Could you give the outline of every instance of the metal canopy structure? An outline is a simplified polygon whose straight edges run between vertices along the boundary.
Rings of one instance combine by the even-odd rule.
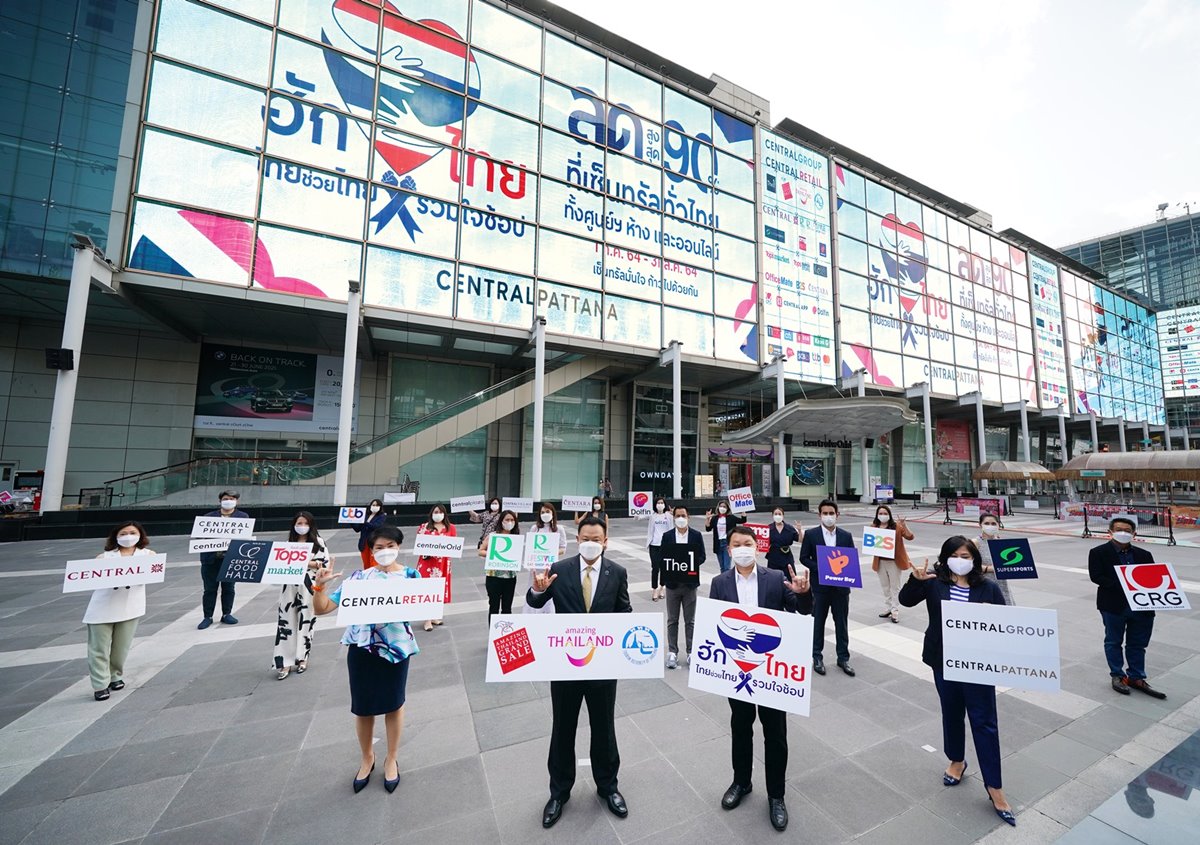
[[[987,479],[992,480],[1055,480],[1056,476],[1054,472],[1035,462],[995,460],[984,463],[977,467],[972,473],[972,479],[977,480]]]
[[[1083,478],[1091,480],[1142,482],[1200,481],[1200,450],[1184,450],[1114,453],[1092,453],[1074,458],[1057,471],[1056,477],[1060,479],[1076,479]]]
[[[795,400],[765,418],[755,425],[723,435],[722,442],[728,444],[745,444],[764,443],[785,433],[813,440],[827,441],[829,446],[846,447],[863,438],[873,438],[909,423],[916,423],[920,417],[909,407],[908,399],[896,397],[849,397],[828,399]]]

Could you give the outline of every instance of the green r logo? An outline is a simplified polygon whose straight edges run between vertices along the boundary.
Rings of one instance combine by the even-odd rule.
[[[1015,565],[1020,563],[1025,559],[1018,546],[1006,548],[1001,550],[1000,555],[1001,561],[1003,565]]]
[[[511,558],[505,556],[513,548],[513,541],[511,537],[504,535],[493,535],[493,544],[490,557],[494,560],[496,560],[506,563],[515,563],[516,561]]]

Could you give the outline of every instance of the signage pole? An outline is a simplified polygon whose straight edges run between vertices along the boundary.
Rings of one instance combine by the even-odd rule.
[[[790,478],[786,475],[787,465],[787,452],[784,434],[781,429],[778,438],[778,496],[785,498],[790,495]],[[786,403],[786,394],[784,368],[782,356],[777,356],[776,361],[776,387],[777,411],[782,410]]]
[[[350,452],[353,421],[353,403],[355,392],[358,328],[361,303],[361,289],[358,280],[350,280],[348,291],[339,414],[339,420],[333,497],[335,506],[346,506],[348,498]]]
[[[672,445],[673,477],[673,491],[672,498],[676,500],[682,498],[682,406],[681,369],[681,343],[673,339],[666,349],[661,350],[658,362],[659,367],[672,366],[672,402],[673,406],[672,425],[673,432]]]
[[[1126,422],[1124,416],[1121,416],[1118,420],[1118,434],[1120,451],[1123,453],[1127,451],[1126,436]]]
[[[1065,465],[1070,458],[1070,452],[1069,443],[1067,438],[1066,421],[1067,408],[1065,404],[1059,404],[1058,426],[1060,441],[1060,452],[1062,465]],[[1069,488],[1070,482],[1064,479],[1062,485],[1065,493]]]
[[[986,441],[984,423],[984,416],[982,392],[978,391],[976,394],[976,409],[977,437],[979,464],[986,463]],[[988,479],[981,479],[981,491],[986,494],[988,491]]]
[[[546,322],[544,317],[538,317],[534,323],[532,331],[535,347],[534,406],[533,410],[532,459],[532,475],[531,496],[538,503],[541,499],[543,454],[545,380],[545,328]]]

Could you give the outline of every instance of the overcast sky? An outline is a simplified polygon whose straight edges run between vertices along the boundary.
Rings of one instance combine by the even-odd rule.
[[[787,116],[927,185],[991,213],[997,230],[1011,226],[1054,247],[1153,221],[1157,204],[1189,202],[1200,211],[1200,0],[1005,0],[1004,4],[962,0],[842,0],[838,2],[803,0],[554,0],[559,5],[707,77],[714,72],[770,100],[772,126]]]

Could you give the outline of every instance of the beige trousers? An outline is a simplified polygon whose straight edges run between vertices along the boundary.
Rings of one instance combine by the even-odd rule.
[[[125,660],[130,650],[139,618],[119,622],[92,624],[88,624],[88,659],[91,682],[94,690],[106,689],[113,682],[122,680]]]

